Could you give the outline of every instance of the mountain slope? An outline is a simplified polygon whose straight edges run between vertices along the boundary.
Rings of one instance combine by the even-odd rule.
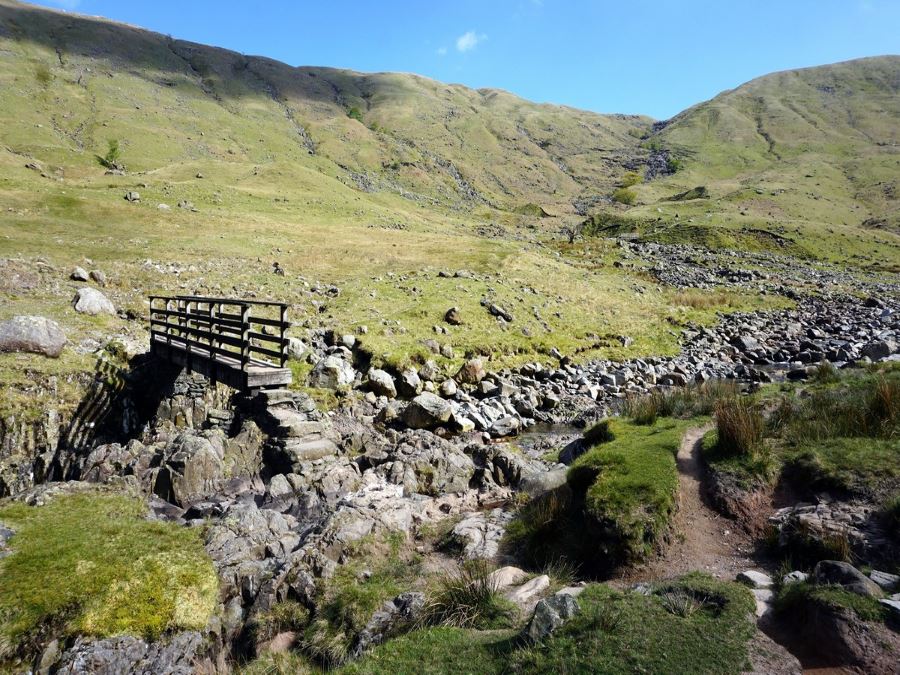
[[[889,247],[896,253],[896,239],[884,233],[900,232],[900,203],[897,199],[897,182],[900,171],[900,56],[886,56],[772,74],[752,81],[680,113],[654,134],[650,141],[681,158],[684,170],[644,188],[640,197],[648,204],[701,184],[707,187],[711,197],[700,205],[668,206],[664,209],[683,218],[712,215],[716,224],[763,228],[796,241],[813,254],[827,254],[835,235],[863,262],[865,257],[883,252],[872,248]]]
[[[597,114],[556,106],[533,104],[501,91],[470,89],[403,74],[364,74],[325,68],[295,68],[270,60],[190,43],[106,21],[43,10],[4,0],[0,5],[0,35],[3,63],[2,140],[15,150],[71,164],[82,151],[90,165],[92,152],[103,152],[108,137],[121,139],[130,170],[143,171],[204,158],[228,162],[270,163],[278,161],[322,171],[367,191],[387,190],[432,203],[465,208],[485,204],[511,210],[530,201],[555,206],[554,212],[571,212],[575,201],[601,197],[638,150],[636,134],[650,124],[647,118]],[[41,114],[54,118],[41,134],[33,129]],[[153,136],[152,143],[144,144],[139,136]],[[65,110],[53,111],[65,99]]]

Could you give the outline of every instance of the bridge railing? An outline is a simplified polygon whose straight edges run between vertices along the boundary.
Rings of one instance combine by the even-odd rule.
[[[287,319],[287,304],[283,303],[211,297],[180,296],[150,296],[150,320],[151,342],[155,340],[183,349],[190,359],[192,354],[214,360],[218,357],[238,361],[242,370],[253,364],[284,368],[287,358],[287,341],[286,332],[290,325]]]

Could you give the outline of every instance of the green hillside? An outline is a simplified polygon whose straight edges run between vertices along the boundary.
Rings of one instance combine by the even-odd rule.
[[[757,79],[682,112],[645,141],[645,145],[669,151],[683,166],[677,173],[636,188],[643,206],[632,214],[659,217],[669,225],[679,218],[683,237],[715,238],[718,233],[707,230],[725,227],[739,232],[756,231],[756,241],[775,246],[799,245],[800,251],[817,256],[848,260],[861,265],[896,262],[900,216],[897,183],[900,172],[900,56],[886,56],[773,74]],[[709,198],[679,202],[671,201],[672,196],[701,185],[707,187]]]
[[[498,90],[474,90],[409,74],[365,74],[325,68],[303,68],[182,41],[126,25],[0,0],[0,320],[16,314],[44,314],[61,322],[73,345],[58,363],[21,355],[0,355],[3,383],[92,367],[91,345],[118,333],[145,341],[140,321],[79,316],[72,309],[71,267],[102,268],[111,279],[104,292],[134,319],[145,315],[147,293],[181,291],[280,298],[290,302],[298,331],[322,326],[361,333],[376,362],[398,363],[431,356],[429,341],[448,307],[459,306],[465,323],[438,339],[452,347],[453,357],[436,357],[447,370],[475,351],[504,364],[546,358],[554,347],[581,359],[675,353],[679,327],[688,321],[714,322],[717,311],[766,306],[783,301],[722,294],[717,302],[692,303],[638,271],[618,268],[616,242],[593,237],[568,245],[568,233],[595,213],[661,241],[695,241],[715,246],[770,249],[881,270],[900,268],[896,197],[899,57],[886,57],[764,77],[684,112],[665,126],[645,117],[600,114],[526,101]],[[515,314],[513,325],[501,325],[481,304],[485,296]],[[437,272],[466,269],[472,273],[448,279]],[[706,187],[675,202],[669,198],[698,186]],[[633,196],[633,206],[612,200],[623,192]],[[101,160],[125,166],[110,173]],[[287,276],[272,274],[277,261]],[[133,190],[141,201],[122,198]]]

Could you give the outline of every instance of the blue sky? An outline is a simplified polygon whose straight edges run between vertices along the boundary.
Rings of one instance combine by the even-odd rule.
[[[274,58],[295,65],[323,65],[366,71],[410,71],[443,81],[505,89],[531,100],[564,104],[601,112],[643,113],[661,119],[757,76],[777,70],[823,64],[865,56],[900,53],[900,0],[453,0],[378,0],[309,1],[261,0],[254,2],[209,0],[44,0],[35,3],[123,21],[181,38]]]

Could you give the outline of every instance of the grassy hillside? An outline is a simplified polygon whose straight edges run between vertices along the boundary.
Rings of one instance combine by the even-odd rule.
[[[900,228],[900,204],[897,184],[900,162],[900,56],[886,56],[773,74],[757,79],[682,112],[643,142],[645,146],[669,151],[682,165],[678,172],[635,188],[640,204],[630,215],[657,220],[668,226],[679,223],[667,236],[714,240],[721,227],[744,232],[743,242],[756,241],[756,246],[782,248],[797,244],[802,251],[814,256],[845,260],[860,266],[896,266]],[[706,186],[709,196],[704,199],[671,200],[673,196],[698,186]]]
[[[497,365],[546,358],[553,347],[582,358],[675,353],[679,326],[688,321],[714,322],[716,310],[752,309],[781,301],[726,293],[698,308],[639,272],[613,267],[620,253],[612,241],[567,246],[565,231],[601,209],[638,223],[656,238],[782,249],[867,265],[895,269],[900,258],[893,226],[898,59],[889,58],[777,76],[787,82],[760,80],[744,87],[686,112],[660,131],[649,118],[591,113],[558,106],[532,104],[502,91],[469,89],[407,74],[364,74],[325,68],[302,68],[177,40],[131,26],[0,0],[0,319],[22,313],[48,315],[61,323],[73,343],[59,362],[23,355],[0,354],[0,381],[6,386],[93,367],[95,349],[115,334],[146,340],[141,323],[147,293],[177,291],[279,298],[291,302],[297,334],[317,325],[351,332],[368,327],[362,341],[379,362],[397,364],[430,356],[425,339],[452,346],[454,356],[435,357],[448,372],[469,352],[481,352]],[[787,109],[786,98],[826,96],[809,83],[833,71],[830,81],[865,81],[867,85],[831,85],[860,122],[836,124],[837,112],[816,122],[825,132],[796,137],[797,122],[777,126],[768,111],[762,120],[779,156],[753,135],[752,101],[763,98],[765,111]],[[78,284],[67,279],[74,265],[104,269],[110,280],[104,291],[132,320],[77,316],[69,303]],[[667,147],[683,164],[676,173],[634,185],[635,206],[612,203],[615,189],[645,173]],[[465,323],[444,335],[431,331],[452,305],[460,306]],[[712,198],[675,202],[659,201],[696,184],[707,185]],[[514,313],[515,322],[502,326],[480,303],[485,296]],[[98,158],[107,156],[113,141],[126,172],[109,174]],[[18,405],[4,385],[0,411]],[[742,122],[713,124],[705,110],[721,110],[717,118]],[[466,269],[470,274],[448,279],[437,272]],[[861,223],[887,213],[884,227]],[[125,201],[127,191],[140,192],[140,202]],[[287,276],[272,274],[277,261]]]

